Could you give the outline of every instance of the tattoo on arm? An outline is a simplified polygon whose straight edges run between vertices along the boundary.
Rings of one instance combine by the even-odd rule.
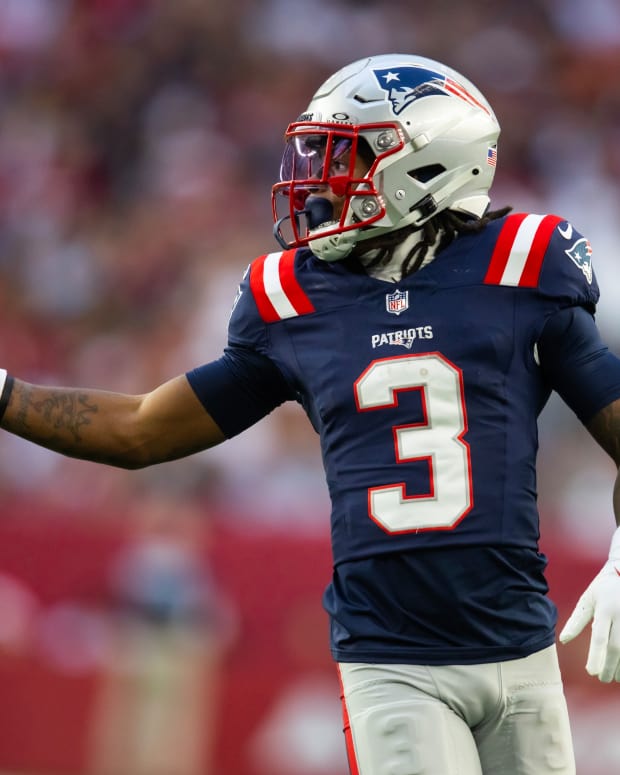
[[[54,438],[70,436],[73,443],[79,443],[82,439],[81,433],[84,427],[91,424],[92,418],[98,411],[98,405],[91,401],[88,394],[84,392],[36,388],[21,382],[15,389],[16,409],[15,419],[16,423],[15,431],[28,438],[33,434],[45,433]]]
[[[4,429],[39,445],[68,456],[128,469],[135,469],[183,457],[205,449],[224,440],[222,432],[201,406],[185,377],[181,376],[164,384],[151,393],[134,395],[103,390],[35,385],[15,379],[0,425]]]

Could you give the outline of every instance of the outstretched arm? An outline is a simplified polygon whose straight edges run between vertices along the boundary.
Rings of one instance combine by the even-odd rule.
[[[0,427],[30,441],[68,456],[130,469],[139,468],[183,457],[220,443],[225,436],[197,398],[185,376],[178,376],[144,395],[130,395],[104,391],[34,385],[16,379],[7,383],[10,389]]]

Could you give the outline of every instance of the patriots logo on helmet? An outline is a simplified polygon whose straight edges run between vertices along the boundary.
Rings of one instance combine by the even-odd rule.
[[[434,95],[455,96],[488,113],[489,109],[463,86],[447,76],[434,70],[416,66],[403,66],[401,67],[378,69],[373,71],[380,86],[386,92],[395,116],[400,113],[413,102],[421,98]]]
[[[583,273],[586,278],[588,283],[591,284],[593,275],[592,262],[591,258],[592,254],[592,249],[588,240],[584,236],[573,244],[571,248],[564,251]]]

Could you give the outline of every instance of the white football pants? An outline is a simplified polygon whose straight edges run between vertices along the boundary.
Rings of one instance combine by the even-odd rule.
[[[432,666],[342,663],[338,664],[343,690],[343,706],[348,757],[352,775],[575,775],[575,764],[568,716],[555,645],[524,658],[497,663],[456,666]]]

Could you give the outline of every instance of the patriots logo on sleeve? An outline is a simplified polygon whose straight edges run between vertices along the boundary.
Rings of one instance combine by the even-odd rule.
[[[416,100],[425,97],[434,95],[455,96],[490,114],[490,110],[463,86],[452,79],[436,71],[421,67],[408,65],[400,67],[373,70],[374,74],[381,88],[387,93],[387,97],[391,104],[393,113],[397,115]]]
[[[592,283],[593,274],[592,263],[592,249],[588,240],[584,236],[575,242],[570,249],[565,250],[565,252],[583,273],[589,285]]]

